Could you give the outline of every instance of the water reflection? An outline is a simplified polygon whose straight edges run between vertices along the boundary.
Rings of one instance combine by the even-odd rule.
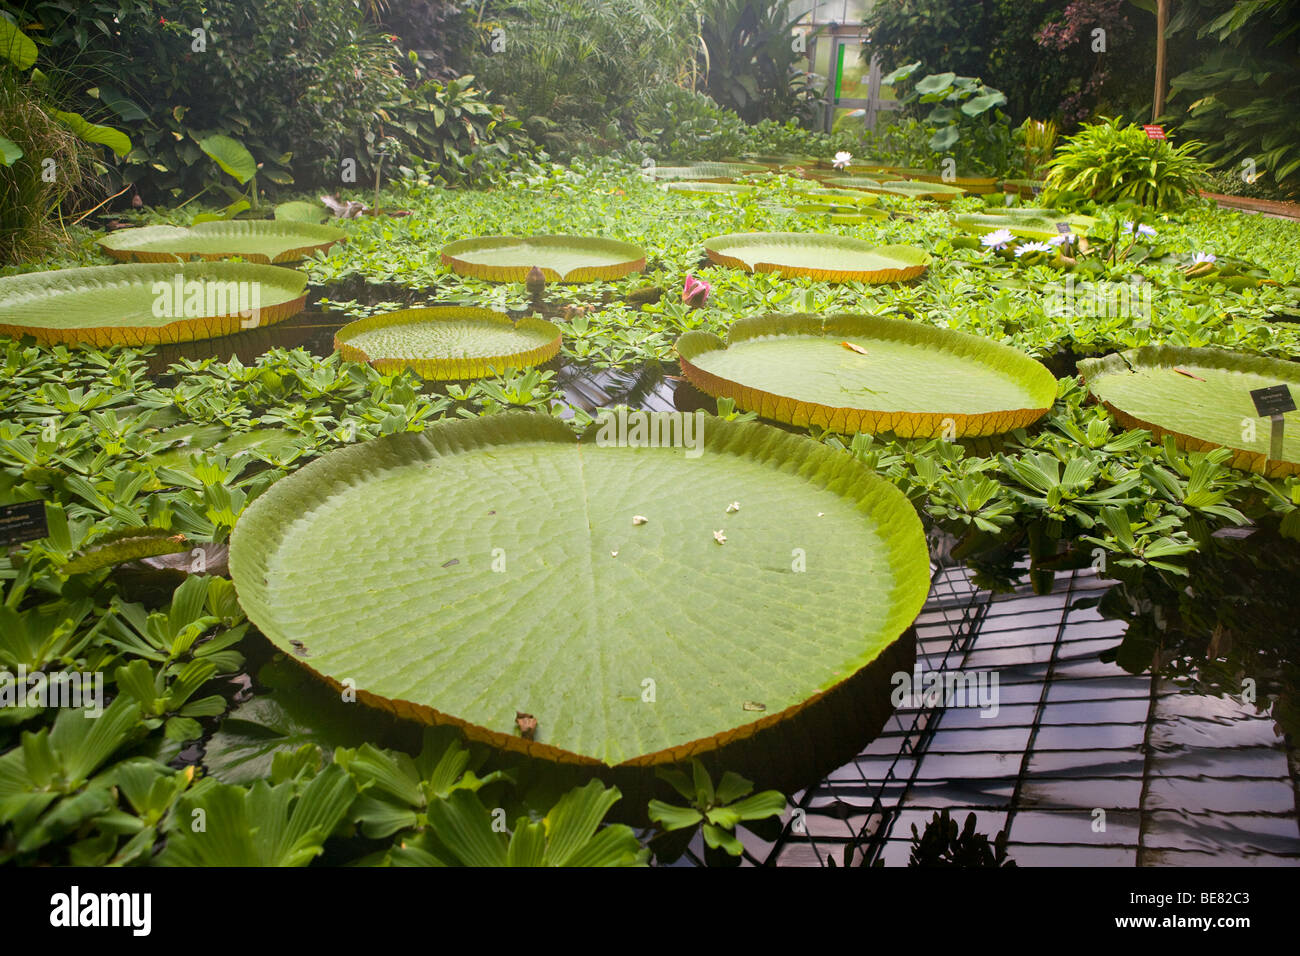
[[[1300,544],[1262,528],[1244,537],[1215,537],[1213,549],[1198,556],[1188,580],[1171,582],[1149,575],[1115,585],[1101,601],[1099,609],[1104,616],[1129,622],[1124,639],[1107,657],[1134,675],[1150,671],[1174,684],[1180,693],[1233,698],[1273,718],[1277,732],[1294,738],[1300,730],[1300,572]]]

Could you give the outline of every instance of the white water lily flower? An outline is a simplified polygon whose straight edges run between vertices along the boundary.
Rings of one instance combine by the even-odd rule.
[[[1217,257],[1211,253],[1196,253],[1192,261],[1192,265],[1196,265],[1217,262]]]
[[[1156,236],[1156,230],[1151,226],[1144,224],[1139,224],[1135,227],[1137,235]],[[1135,230],[1134,222],[1128,221],[1124,221],[1122,228],[1122,232],[1129,234],[1133,234]]]
[[[1047,252],[1051,251],[1053,247],[1046,242],[1036,241],[1022,243],[1014,250],[1014,254],[1019,257],[1029,253],[1043,252]]]
[[[1071,233],[1065,233],[1050,238],[1046,243],[1051,247],[1056,247],[1065,244],[1073,243],[1075,236]]]
[[[852,153],[845,151],[838,151],[835,156],[833,163],[833,168],[838,169],[844,169],[848,167],[852,160]]]
[[[981,243],[985,246],[991,249],[1002,249],[1013,240],[1013,235],[1009,230],[1004,228],[988,233],[981,238]]]

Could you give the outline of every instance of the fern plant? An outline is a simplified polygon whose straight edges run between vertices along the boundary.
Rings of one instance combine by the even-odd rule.
[[[1045,205],[1067,208],[1084,200],[1106,203],[1129,200],[1141,205],[1163,210],[1179,208],[1209,184],[1208,166],[1195,157],[1204,145],[1192,140],[1174,148],[1168,141],[1150,139],[1140,126],[1122,124],[1119,119],[1104,118],[1097,123],[1085,125],[1059,148],[1049,165],[1042,199]]]

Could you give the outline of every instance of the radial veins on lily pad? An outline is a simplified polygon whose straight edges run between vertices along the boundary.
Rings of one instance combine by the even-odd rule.
[[[1168,433],[1181,447],[1201,451],[1223,446],[1233,450],[1232,466],[1274,477],[1300,473],[1300,412],[1285,413],[1283,454],[1279,460],[1270,457],[1271,421],[1259,416],[1249,393],[1253,390],[1280,385],[1288,385],[1294,398],[1300,398],[1300,363],[1225,350],[1204,348],[1146,347],[1079,362],[1079,370],[1093,394],[1107,406],[1124,427],[1149,429],[1158,440]]]
[[[465,380],[499,374],[509,368],[522,369],[545,362],[554,357],[561,347],[561,329],[536,317],[523,317],[516,323],[504,314],[480,308],[445,306],[410,309],[376,315],[351,322],[335,333],[335,347],[347,360],[368,362],[383,373],[408,368],[429,380]]]
[[[645,268],[645,252],[634,244],[617,240],[582,236],[540,235],[528,237],[489,236],[455,241],[442,248],[442,262],[461,275],[494,281],[523,282],[531,268],[539,267],[547,281],[582,282],[616,278]]]
[[[1019,351],[979,337],[908,321],[873,316],[844,314],[828,315],[764,315],[739,321],[731,328],[727,342],[709,333],[694,331],[684,334],[676,344],[684,375],[697,387],[714,396],[732,398],[739,406],[773,420],[801,426],[816,425],[842,434],[891,432],[904,437],[960,437],[998,434],[1033,423],[1049,409],[1056,396],[1056,381],[1047,369]]]
[[[289,268],[248,263],[198,262],[135,264],[66,269],[0,278],[0,335],[31,336],[42,344],[151,345],[206,339],[274,324],[302,310],[306,299],[307,276]]]
[[[505,413],[387,437],[337,450],[275,484],[243,514],[232,538],[230,565],[241,603],[261,631],[287,655],[336,686],[351,679],[361,702],[428,723],[455,723],[475,739],[559,761],[610,765],[670,762],[773,731],[893,648],[922,606],[929,584],[928,554],[918,516],[903,494],[860,464],[822,444],[757,423],[732,423],[698,414],[658,423],[698,437],[678,447],[602,440],[599,432],[578,442],[569,426],[541,414]],[[520,735],[515,719],[524,713],[537,721],[531,738]]]
[[[784,276],[807,276],[824,281],[885,283],[912,280],[924,273],[930,262],[930,256],[920,248],[903,245],[873,246],[866,241],[842,236],[802,233],[739,233],[709,238],[704,244],[705,253],[714,263],[753,272],[774,272]]]

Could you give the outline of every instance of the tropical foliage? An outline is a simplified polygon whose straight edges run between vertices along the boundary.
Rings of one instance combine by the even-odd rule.
[[[705,88],[717,102],[733,109],[750,124],[766,118],[782,122],[793,119],[806,126],[813,118],[819,95],[814,78],[795,69],[795,65],[801,56],[792,41],[793,26],[803,18],[790,15],[790,0],[717,0],[704,6],[700,37],[703,50]]]
[[[514,151],[522,142],[501,106],[490,103],[471,77],[449,80],[432,77],[421,59],[369,21],[361,3],[318,0],[279,0],[253,5],[227,0],[172,0],[162,3],[98,1],[87,4],[37,3],[26,16],[50,40],[41,53],[41,67],[49,76],[93,78],[86,106],[126,127],[135,145],[121,178],[151,201],[187,199],[232,171],[206,144],[218,136],[235,143],[236,154],[251,161],[259,182],[247,198],[255,206],[261,189],[342,185],[373,180],[388,137],[403,143],[411,159],[430,162],[435,178],[451,183],[480,178],[496,156]],[[149,70],[122,69],[127,62],[150,64]],[[250,174],[236,176],[239,186],[249,182]]]
[[[1142,205],[1161,210],[1178,208],[1197,196],[1197,192],[1208,186],[1208,166],[1196,157],[1203,145],[1193,141],[1174,146],[1167,140],[1150,138],[1141,126],[1124,124],[1120,118],[1108,118],[1094,124],[1085,124],[1078,133],[1066,139],[1049,165],[1043,198],[1048,204],[1073,203],[1082,198],[1101,203],[1130,200]]]
[[[872,5],[864,22],[872,37],[869,53],[879,53],[887,69],[918,60],[928,74],[946,71],[987,78],[1007,95],[1007,113],[1017,122],[1030,116],[1061,116],[1069,126],[1088,117],[1100,106],[1110,105],[1126,112],[1138,108],[1149,84],[1140,78],[1147,58],[1138,54],[1136,33],[1121,0],[991,0],[974,4],[958,0],[897,0]],[[1093,30],[1100,28],[1104,31],[1104,52],[1098,49]]]
[[[999,108],[1006,105],[1007,97],[1001,91],[987,86],[978,78],[946,72],[920,77],[902,99],[903,106],[912,110],[932,133],[927,145],[934,159],[952,158],[955,163],[954,175],[1001,174],[1011,165],[1012,132],[1007,115]],[[913,77],[921,65],[918,61],[895,70],[882,79],[888,85],[901,85]]]
[[[1300,193],[1300,123],[1292,102],[1300,62],[1300,26],[1292,5],[1282,0],[1263,0],[1252,3],[1239,3],[1224,11],[1221,4],[1187,3],[1170,26],[1171,45],[1187,42],[1195,24],[1195,48],[1202,54],[1186,70],[1173,76],[1167,108],[1182,134],[1205,142],[1203,157],[1249,185],[1261,179],[1287,194]],[[1186,19],[1195,10],[1195,20]]]

